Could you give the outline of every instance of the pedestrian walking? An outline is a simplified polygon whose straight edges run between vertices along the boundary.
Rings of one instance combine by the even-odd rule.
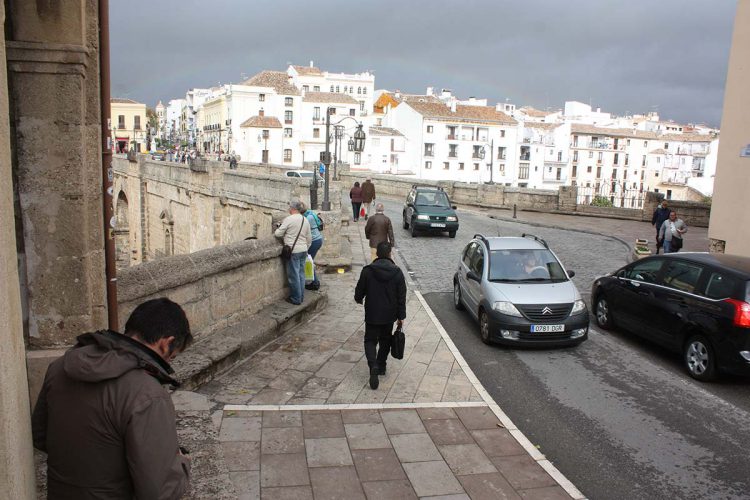
[[[682,219],[678,219],[675,211],[671,211],[667,220],[663,222],[659,232],[659,237],[663,242],[664,254],[677,252],[683,247],[683,236],[687,231],[687,226]]]
[[[169,362],[192,342],[188,319],[180,306],[165,297],[144,302],[135,308],[126,323],[124,335],[110,330],[79,335],[76,345],[49,366],[32,417],[33,441],[35,448],[47,453],[47,492],[50,499],[132,499],[181,498],[189,484],[190,461],[185,450],[178,446],[175,410],[170,396],[163,384],[177,386]]]
[[[356,181],[351,189],[349,194],[351,201],[353,213],[353,221],[358,222],[360,215],[360,211],[363,200],[362,193],[362,187],[360,187],[360,183]]]
[[[312,242],[307,252],[313,260],[314,263],[317,254],[324,242],[324,238],[322,232],[323,225],[319,215],[311,210],[306,208],[303,202],[303,214],[306,218],[310,226]],[[320,283],[315,266],[313,266],[314,276],[313,281],[309,284],[305,285],[305,289],[312,290],[318,290],[320,287]]]
[[[364,346],[369,372],[369,385],[373,390],[379,387],[379,375],[386,375],[387,359],[390,352],[391,337],[395,321],[400,329],[406,316],[406,285],[404,276],[400,268],[396,266],[391,257],[392,248],[390,242],[384,241],[377,246],[377,260],[363,268],[355,289],[355,301],[360,305],[364,299],[365,315],[365,327]]]
[[[376,194],[375,187],[370,178],[367,178],[365,182],[362,185],[362,200],[364,204],[365,208],[365,220],[367,220],[370,215],[371,206],[376,198]]]
[[[297,306],[303,302],[305,280],[304,267],[308,250],[312,243],[311,227],[307,219],[303,214],[305,210],[304,204],[298,200],[293,200],[289,205],[289,215],[282,222],[274,233],[276,237],[282,239],[284,245],[289,246],[292,250],[291,256],[286,265],[287,277],[291,295],[284,300]]]
[[[652,224],[656,231],[656,254],[658,254],[659,250],[663,243],[660,238],[659,234],[662,226],[665,221],[669,219],[670,210],[667,205],[668,205],[666,199],[662,200],[655,210],[652,217]]]
[[[385,241],[389,243],[391,247],[395,247],[395,241],[393,229],[391,221],[388,217],[384,215],[384,206],[381,202],[376,205],[376,214],[371,217],[366,224],[365,229],[365,235],[368,240],[371,251],[371,262],[377,259],[376,251],[378,244]]]

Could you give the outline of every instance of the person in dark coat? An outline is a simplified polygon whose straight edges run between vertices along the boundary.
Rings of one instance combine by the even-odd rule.
[[[353,221],[359,221],[361,207],[363,200],[362,193],[362,189],[359,182],[357,180],[354,184],[349,193],[351,201],[353,212]]]
[[[371,251],[371,260],[375,261],[377,257],[376,252],[377,247],[380,242],[386,241],[390,243],[391,247],[395,247],[395,238],[391,221],[384,213],[384,206],[381,202],[376,205],[376,214],[369,219],[365,227],[365,235],[368,240]]]
[[[362,185],[362,197],[366,212],[365,216],[365,220],[369,219],[371,207],[373,203],[376,198],[376,194],[375,187],[370,178],[368,178]]]
[[[652,217],[652,224],[655,228],[656,232],[656,254],[660,253],[659,252],[659,248],[664,244],[660,238],[660,231],[665,221],[669,219],[671,209],[668,208],[667,200],[663,200],[655,210]]]
[[[144,302],[135,309],[125,325],[125,334],[107,330],[78,336],[77,344],[49,366],[32,417],[33,445],[47,454],[48,499],[178,499],[186,492],[189,482],[190,460],[178,446],[175,411],[170,395],[161,384],[177,385],[169,362],[192,341],[188,320],[180,306],[165,297]]]
[[[379,382],[378,375],[385,375],[394,322],[401,327],[406,316],[406,285],[404,276],[400,268],[391,259],[391,245],[386,241],[380,243],[377,248],[377,259],[371,264],[363,268],[355,289],[355,301],[360,304],[365,300],[365,327],[364,346],[370,374],[369,382],[371,389],[377,389]]]

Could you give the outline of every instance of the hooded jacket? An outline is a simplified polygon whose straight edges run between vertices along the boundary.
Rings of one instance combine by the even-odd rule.
[[[378,258],[371,264],[363,268],[355,290],[355,301],[361,304],[365,297],[365,323],[380,325],[392,324],[397,320],[403,320],[406,316],[406,286],[404,276],[400,268],[394,264],[392,260],[387,258]]]
[[[170,376],[172,369],[158,354],[136,340],[112,331],[100,331],[79,336],[77,344],[49,366],[32,418],[34,447],[48,454],[48,499],[173,499],[183,496],[189,482],[189,460],[180,454],[177,440],[175,411],[170,396],[162,384],[178,385]]]

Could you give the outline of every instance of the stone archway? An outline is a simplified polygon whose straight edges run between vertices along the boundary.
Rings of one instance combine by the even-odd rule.
[[[130,263],[131,248],[130,247],[130,234],[128,216],[129,207],[127,197],[124,191],[119,191],[116,202],[115,209],[115,227],[114,232],[116,252],[116,267],[119,269],[128,267]]]

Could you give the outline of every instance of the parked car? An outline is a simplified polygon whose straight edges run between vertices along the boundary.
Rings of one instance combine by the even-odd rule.
[[[288,177],[308,179],[313,179],[315,176],[313,171],[309,170],[287,170],[284,174]],[[318,185],[322,187],[324,180],[321,176],[317,176],[318,180]]]
[[[685,368],[693,378],[703,381],[713,380],[722,371],[748,375],[750,371],[750,258],[722,254],[688,253],[683,252],[643,258],[593,282],[591,296],[597,324],[604,329],[610,329],[616,325],[681,354]]]
[[[466,309],[478,321],[481,339],[487,344],[496,343],[518,346],[576,346],[588,338],[589,317],[587,308],[571,278],[575,273],[565,269],[545,241],[532,235],[525,234],[521,237],[488,237],[478,234],[463,249],[453,281],[455,309]]]
[[[404,230],[411,228],[411,237],[416,237],[419,232],[428,232],[437,233],[448,232],[449,237],[454,238],[459,227],[459,222],[456,212],[443,188],[438,187],[413,185],[406,197],[402,213]]]

